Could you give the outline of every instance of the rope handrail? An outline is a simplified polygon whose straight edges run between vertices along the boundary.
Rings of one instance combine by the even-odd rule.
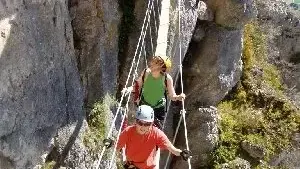
[[[152,34],[151,25],[149,28],[150,42],[152,55],[154,55],[154,50],[153,49],[154,47],[152,39]],[[146,50],[145,49],[145,54],[146,54]],[[145,48],[145,46],[143,47]],[[149,22],[150,22],[150,21],[149,20]]]
[[[135,73],[134,73],[131,85],[135,84],[134,83],[134,80],[137,74],[137,70],[140,60],[142,52],[142,51],[141,49],[139,55],[135,69]],[[112,156],[110,162],[109,169],[111,169],[115,156],[117,145],[118,144],[115,144]],[[119,137],[121,133],[121,128],[122,130],[121,126],[120,129],[119,129],[116,141],[116,143],[118,143]],[[142,41],[142,45],[143,47],[145,40],[144,42],[145,38],[146,34],[145,35],[144,33],[144,36]],[[126,113],[125,112],[125,116],[124,114],[121,124],[122,125],[123,125]],[[126,106],[124,107],[128,107],[129,101],[130,99],[127,99]],[[128,98],[130,98],[131,94],[131,91],[128,95]],[[149,22],[147,22],[146,30],[149,24]],[[148,15],[149,17],[151,16],[149,15]],[[145,30],[145,33],[147,33],[146,32]],[[151,15],[151,12],[150,13]]]
[[[141,38],[143,36],[144,26],[146,19],[146,18],[148,15],[149,7],[148,7],[146,11],[146,15],[145,16],[143,25],[141,35],[140,35],[136,50],[135,49],[135,54],[133,58],[133,59],[129,73],[129,75],[127,79],[125,84],[125,88],[126,88],[131,74],[133,66],[135,62],[136,54],[137,56],[137,51],[138,51]],[[118,112],[121,106],[121,104],[123,100],[122,100],[125,94],[126,93],[123,93],[120,101],[119,104],[117,111]],[[112,125],[109,131],[109,133],[107,137],[110,137],[111,132],[112,134],[113,127]],[[113,123],[115,123],[116,119],[117,114],[114,119]],[[150,3],[151,0],[149,0]],[[147,4],[149,5],[149,3]]]
[[[145,66],[147,69],[148,65],[147,60],[147,56],[145,46],[143,48],[144,54]]]
[[[147,16],[149,15],[149,12],[150,2],[154,1],[149,0],[146,12],[145,15],[145,19],[144,17],[141,33],[138,42],[133,59],[132,63],[131,64],[130,70],[128,74],[128,76],[126,80],[125,87],[126,88],[130,78],[132,70],[133,70],[133,66],[135,63],[136,58],[138,49],[140,45],[139,45],[142,38],[142,37],[145,38],[144,33],[142,33],[147,31],[145,30],[144,29],[145,25]],[[125,92],[123,92],[120,101],[118,105],[117,111],[114,118],[111,126],[109,130],[108,134],[106,138],[112,137],[111,136],[112,132],[115,122],[120,110],[121,106],[122,103],[125,95]],[[106,149],[106,148],[107,147],[103,146],[99,159],[97,164],[96,169],[98,169],[101,162],[103,156]],[[144,39],[143,40],[144,42]]]
[[[155,54],[154,49],[153,41],[152,38],[153,40],[152,35],[152,30],[150,25],[149,30],[150,40],[152,55],[154,55]],[[154,2],[153,0],[153,6],[151,8],[151,12],[153,10],[154,21],[155,33],[156,35],[157,33],[156,22],[155,15],[155,11],[154,6],[155,8]],[[151,14],[149,18],[148,19],[151,26]]]
[[[180,18],[181,14],[181,7],[184,8],[184,4],[182,7],[181,4],[181,0],[179,0],[179,14],[178,16],[179,20],[179,24],[178,28],[179,32],[179,45],[180,64],[181,62],[180,67],[180,74],[181,90],[182,94],[183,92],[183,82],[182,65],[182,56],[181,45],[182,47],[181,40],[181,16]],[[185,110],[184,100],[182,100],[182,114],[184,125],[184,130],[186,146],[188,151],[189,151],[189,147],[187,135],[187,131],[185,115],[186,111]],[[189,169],[191,169],[190,157],[189,159],[188,157],[188,163]]]
[[[153,9],[153,14],[154,22],[155,34],[159,33],[158,32],[157,24],[156,17],[156,12],[154,7]],[[156,1],[157,6],[158,8],[159,4],[157,0]],[[155,5],[154,6],[155,8]]]

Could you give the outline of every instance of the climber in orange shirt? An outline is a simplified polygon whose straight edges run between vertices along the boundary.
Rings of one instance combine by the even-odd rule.
[[[154,110],[150,106],[146,105],[142,105],[138,107],[136,114],[136,124],[128,127],[124,129],[119,138],[117,145],[117,149],[120,150],[125,147],[125,152],[127,161],[124,167],[128,169],[153,169],[155,166],[155,161],[154,161],[156,153],[157,147],[163,149],[167,149],[173,154],[177,156],[182,156],[183,159],[186,160],[190,157],[190,151],[186,150],[181,150],[173,146],[173,145],[162,131],[156,127],[153,126],[154,116]]]

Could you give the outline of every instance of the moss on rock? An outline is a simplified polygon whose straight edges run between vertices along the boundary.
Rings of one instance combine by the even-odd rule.
[[[267,161],[273,156],[277,154],[283,150],[288,149],[291,145],[291,138],[295,132],[300,130],[300,110],[286,99],[283,89],[279,70],[273,65],[268,62],[267,51],[267,44],[265,36],[256,22],[251,22],[245,26],[244,33],[244,42],[243,55],[242,59],[244,64],[242,79],[232,92],[217,106],[221,117],[219,122],[220,128],[220,136],[219,145],[213,154],[214,159],[212,163],[215,167],[220,166],[220,164],[229,162],[239,157],[250,161],[252,166],[260,168],[259,159],[252,158],[241,146],[241,142],[246,141],[261,146],[266,150],[266,154],[262,160]]]

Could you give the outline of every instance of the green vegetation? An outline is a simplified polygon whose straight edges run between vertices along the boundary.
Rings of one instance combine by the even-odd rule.
[[[56,162],[54,161],[50,161],[52,162],[47,162],[40,168],[43,169],[52,169],[54,166]]]
[[[108,126],[108,115],[110,111],[110,107],[116,102],[109,96],[106,96],[105,98],[101,100],[96,102],[93,106],[88,118],[89,131],[86,132],[84,138],[84,144],[88,147],[91,154],[94,154],[99,153],[102,147],[102,140],[106,137]]]
[[[118,159],[117,157],[117,163],[116,161],[117,169],[124,169],[123,163],[122,163],[121,159]]]
[[[255,23],[250,23],[245,26],[244,33],[244,38],[243,61],[244,65],[243,76],[243,82],[244,87],[251,88],[257,85],[256,89],[262,88],[263,89],[271,90],[273,94],[278,95],[282,95],[283,86],[282,88],[281,82],[280,73],[276,66],[272,65],[273,64],[268,63],[266,43],[266,37],[262,31],[261,33],[259,26]],[[254,75],[253,69],[254,70],[263,72],[261,76]],[[260,72],[255,72],[258,73]]]
[[[233,160],[237,157],[241,157],[251,162],[251,165],[257,168],[268,168],[259,165],[258,160],[251,157],[241,147],[241,142],[245,140],[253,144],[262,146],[265,150],[266,154],[263,160],[267,161],[275,154],[285,149],[289,148],[291,136],[300,129],[300,112],[284,97],[283,88],[280,77],[280,73],[276,67],[267,62],[266,41],[265,36],[256,23],[253,22],[246,25],[244,31],[244,46],[242,59],[244,64],[243,73],[241,81],[227,98],[218,105],[218,109],[221,117],[219,122],[220,126],[220,136],[219,145],[213,154],[213,160],[212,164],[216,169],[221,164]]]

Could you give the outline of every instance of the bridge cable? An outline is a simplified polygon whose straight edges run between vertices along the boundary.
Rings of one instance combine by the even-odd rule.
[[[126,88],[130,77],[132,72],[133,66],[135,63],[136,58],[138,49],[139,49],[140,43],[143,36],[143,40],[142,40],[143,42],[145,37],[143,32],[146,32],[147,28],[144,30],[145,25],[146,21],[147,16],[148,18],[149,12],[150,2],[154,1],[153,0],[149,0],[145,16],[143,23],[143,24],[140,37],[139,38],[137,46],[135,52],[135,56],[134,54],[133,60],[131,64],[130,70],[125,84],[125,88]],[[114,118],[111,126],[109,130],[108,134],[106,138],[110,138],[112,133],[113,128],[117,117],[119,113],[121,106],[122,101],[123,103],[123,99],[125,95],[125,92],[124,92],[121,97],[121,99],[118,105],[118,108]],[[98,169],[103,156],[106,149],[106,146],[103,146],[98,162],[96,168]],[[148,28],[148,23],[147,26]]]

